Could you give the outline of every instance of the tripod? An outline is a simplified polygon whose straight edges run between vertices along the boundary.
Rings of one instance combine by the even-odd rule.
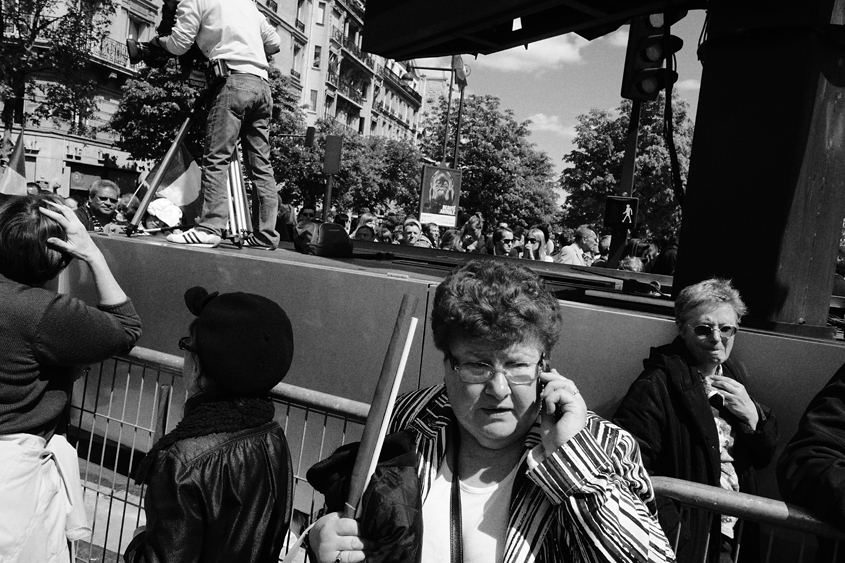
[[[247,193],[243,178],[240,152],[236,145],[228,171],[227,185],[228,199],[228,222],[222,238],[231,239],[233,243],[240,248],[243,242],[253,231],[250,210],[247,204]],[[164,178],[166,172],[172,163],[199,112],[204,110],[207,102],[210,98],[211,90],[207,87],[195,100],[188,115],[180,127],[174,140],[167,151],[151,181],[147,184],[148,188],[135,214],[130,222],[126,227],[126,236],[131,236],[138,231],[141,221]]]

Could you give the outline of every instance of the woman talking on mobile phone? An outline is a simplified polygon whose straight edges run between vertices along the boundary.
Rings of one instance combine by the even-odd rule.
[[[657,521],[651,483],[640,461],[636,443],[630,435],[589,411],[574,381],[546,367],[561,328],[559,303],[531,269],[495,261],[474,260],[454,270],[436,289],[431,321],[435,345],[443,354],[444,384],[416,391],[398,398],[389,431],[411,430],[418,489],[406,492],[404,498],[418,500],[422,515],[422,535],[410,550],[417,561],[516,562],[600,561],[615,562],[673,561],[673,554]],[[391,560],[379,555],[385,541],[375,536],[383,526],[372,524],[394,520],[394,507],[385,502],[384,513],[359,522],[333,512],[318,520],[308,540],[318,563]]]

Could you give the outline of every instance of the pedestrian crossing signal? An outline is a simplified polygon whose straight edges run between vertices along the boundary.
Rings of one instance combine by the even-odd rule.
[[[637,218],[638,198],[626,197],[608,196],[606,203],[604,222],[604,227],[623,227],[631,229],[635,228],[637,223]]]

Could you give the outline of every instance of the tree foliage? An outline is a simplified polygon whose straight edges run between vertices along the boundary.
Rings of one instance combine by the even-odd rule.
[[[272,160],[277,179],[282,180],[284,184],[282,190],[295,203],[320,203],[324,198],[326,177],[323,172],[326,136],[335,135],[342,137],[341,165],[339,173],[333,177],[332,205],[340,210],[356,210],[366,206],[379,214],[397,208],[416,213],[419,202],[418,187],[421,170],[419,150],[409,141],[374,136],[364,137],[331,120],[323,119],[316,123],[317,133],[315,146],[309,149],[278,135],[270,139],[273,145]]]
[[[623,194],[619,186],[632,103],[624,99],[616,112],[595,109],[577,118],[575,143],[576,148],[562,159],[571,166],[565,169],[560,178],[560,185],[569,194],[566,203],[566,222],[570,225],[588,224],[601,225],[607,196],[632,195],[639,198],[638,217],[639,236],[650,236],[680,226],[680,208],[675,200],[672,188],[670,161],[663,131],[664,99],[662,95],[655,101],[642,103],[633,194]],[[682,181],[686,183],[693,132],[693,124],[687,114],[688,104],[674,93],[672,102],[674,137],[680,165]]]
[[[0,30],[2,37],[0,44],[0,100],[3,104],[4,147],[9,144],[13,123],[24,123],[24,100],[28,97],[37,102],[33,118],[47,118],[66,123],[73,134],[92,135],[96,132],[84,122],[98,110],[94,82],[84,71],[92,54],[107,36],[109,22],[115,10],[111,0],[0,0]],[[49,76],[50,84],[42,89],[38,98],[34,81],[36,74]]]
[[[504,221],[511,225],[529,225],[537,223],[555,223],[559,218],[559,207],[556,200],[553,166],[548,156],[528,141],[530,121],[516,122],[512,110],[501,110],[499,98],[489,95],[470,95],[465,100],[463,106],[459,159],[459,167],[462,171],[461,207],[470,213],[481,212],[489,224]],[[441,161],[447,101],[441,98],[438,110],[424,122],[423,152],[432,159]],[[451,111],[449,133],[450,138],[447,146],[448,164],[452,162],[455,129],[457,125],[457,111]]]

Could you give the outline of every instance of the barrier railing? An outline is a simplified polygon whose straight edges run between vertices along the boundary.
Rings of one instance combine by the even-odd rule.
[[[68,433],[78,452],[87,514],[92,518],[93,538],[78,545],[76,562],[101,563],[123,562],[121,556],[137,527],[145,523],[143,506],[144,488],[131,481],[130,476],[143,456],[159,438],[180,421],[188,392],[181,374],[182,358],[142,348],[135,348],[130,354],[113,358],[87,370],[76,383],[71,409],[71,427]],[[298,534],[323,504],[321,496],[312,489],[305,479],[307,469],[345,443],[359,440],[369,405],[282,383],[273,388],[272,397],[276,405],[276,419],[285,431],[291,453],[295,477],[293,534]],[[838,541],[837,549],[845,538],[845,533],[819,520],[803,509],[774,500],[664,477],[653,477],[655,493],[677,500],[687,510],[705,510],[714,516],[725,514],[761,523],[765,561],[813,561],[815,535]],[[735,563],[743,562],[741,549]],[[707,554],[701,554],[701,561],[707,561]]]
[[[787,562],[814,561],[815,543],[816,536],[836,541],[831,561],[836,561],[837,553],[842,551],[845,532],[822,521],[800,507],[771,499],[743,493],[731,492],[721,488],[665,477],[655,476],[652,480],[655,494],[673,499],[681,504],[683,510],[705,510],[711,519],[721,514],[740,518],[736,529],[740,537],[733,554],[734,563],[742,563],[742,521],[753,521],[761,524],[760,545],[762,561],[780,561]],[[674,549],[677,545],[677,536],[668,538]],[[707,553],[702,553],[698,561],[709,561]],[[683,532],[678,529],[678,537]]]
[[[113,358],[87,370],[76,383],[71,409],[71,427],[68,433],[79,454],[84,503],[92,525],[92,538],[78,543],[76,562],[105,563],[122,562],[122,554],[132,537],[135,529],[145,523],[143,504],[145,487],[135,485],[130,476],[144,455],[161,436],[176,425],[181,418],[187,394],[186,383],[181,376],[182,358],[136,347],[130,354]],[[322,497],[312,490],[304,476],[308,468],[346,442],[359,440],[369,405],[281,383],[272,392],[277,420],[284,430],[289,444],[295,477],[294,502],[295,517],[292,530],[295,534],[323,505]]]

